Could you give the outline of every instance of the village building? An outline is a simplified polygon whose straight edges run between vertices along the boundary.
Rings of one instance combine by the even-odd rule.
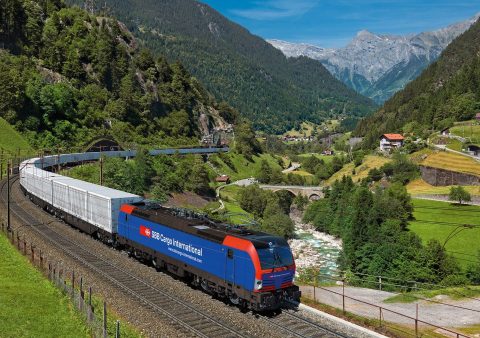
[[[478,113],[477,113],[475,117],[476,121],[480,122],[480,112]]]
[[[442,129],[440,133],[441,133],[442,136],[449,136],[450,134],[450,129],[449,127],[447,128]]]
[[[391,152],[391,151],[402,147],[404,143],[404,137],[400,134],[383,134],[380,138],[380,150],[383,152]]]
[[[230,183],[230,177],[227,175],[219,175],[221,176],[217,176],[215,180],[217,180],[215,181],[219,183],[223,183],[227,184]]]

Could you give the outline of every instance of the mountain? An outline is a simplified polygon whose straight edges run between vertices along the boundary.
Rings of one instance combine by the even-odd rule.
[[[371,98],[378,103],[382,103],[416,77],[432,62],[437,59],[440,54],[452,40],[469,28],[480,16],[479,13],[473,18],[435,31],[406,36],[388,35],[380,35],[372,33],[366,30],[360,31],[357,35],[346,47],[337,49],[327,49],[305,44],[298,44],[277,40],[268,40],[273,46],[279,49],[288,57],[306,56],[319,61],[337,78],[358,92]]]
[[[111,13],[120,18],[143,44],[156,52],[167,56],[168,60],[180,60],[193,75],[206,85],[207,89],[217,97],[228,102],[254,123],[255,128],[271,132],[282,132],[288,130],[304,121],[320,122],[329,117],[345,113],[351,116],[364,116],[372,112],[375,107],[373,102],[352,90],[336,79],[319,63],[306,57],[288,58],[260,37],[253,35],[244,28],[229,20],[207,5],[193,0],[106,0],[105,2]],[[70,0],[70,3],[83,4],[83,0]]]
[[[458,37],[443,51],[438,59],[425,69],[423,73],[385,103],[383,107],[373,115],[361,121],[354,133],[358,135],[366,135],[366,145],[373,145],[380,135],[387,132],[404,131],[427,135],[433,129],[438,130],[449,126],[455,121],[468,120],[473,118],[480,109],[480,19],[465,32]]]
[[[22,133],[32,145],[39,149],[78,146],[98,136],[112,135],[125,145],[143,144],[152,146],[198,144],[198,139],[217,129],[227,129],[226,120],[235,120],[235,111],[226,104],[218,104],[196,79],[189,74],[181,63],[168,63],[162,55],[154,59],[150,51],[138,47],[139,43],[125,26],[116,19],[92,15],[77,7],[66,7],[61,0],[12,0],[7,2],[0,2],[0,87],[0,116]]]

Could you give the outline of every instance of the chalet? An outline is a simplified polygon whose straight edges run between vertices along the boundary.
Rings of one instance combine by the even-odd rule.
[[[398,134],[383,134],[380,139],[380,150],[384,152],[389,152],[395,149],[402,147],[404,142],[404,138],[402,135]]]
[[[480,112],[478,113],[477,113],[475,117],[476,121],[480,122]]]
[[[228,184],[230,181],[230,177],[226,175],[221,175],[215,178],[216,182],[221,183],[223,183]]]
[[[441,133],[442,136],[449,136],[450,134],[450,128],[446,128],[442,129],[440,133]]]

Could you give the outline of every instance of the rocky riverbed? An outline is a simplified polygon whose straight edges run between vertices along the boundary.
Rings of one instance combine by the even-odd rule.
[[[289,241],[292,250],[295,258],[296,265],[299,270],[307,268],[318,268],[321,274],[335,275],[337,269],[336,261],[340,254],[342,247],[342,241],[335,237],[315,230],[312,224],[302,223],[302,212],[293,208],[290,215],[295,225],[295,230],[296,238]]]

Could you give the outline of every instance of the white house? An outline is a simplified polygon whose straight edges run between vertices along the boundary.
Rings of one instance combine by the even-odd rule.
[[[404,142],[404,138],[402,135],[398,134],[383,134],[380,139],[380,150],[384,152],[389,152],[395,149],[402,147]]]

